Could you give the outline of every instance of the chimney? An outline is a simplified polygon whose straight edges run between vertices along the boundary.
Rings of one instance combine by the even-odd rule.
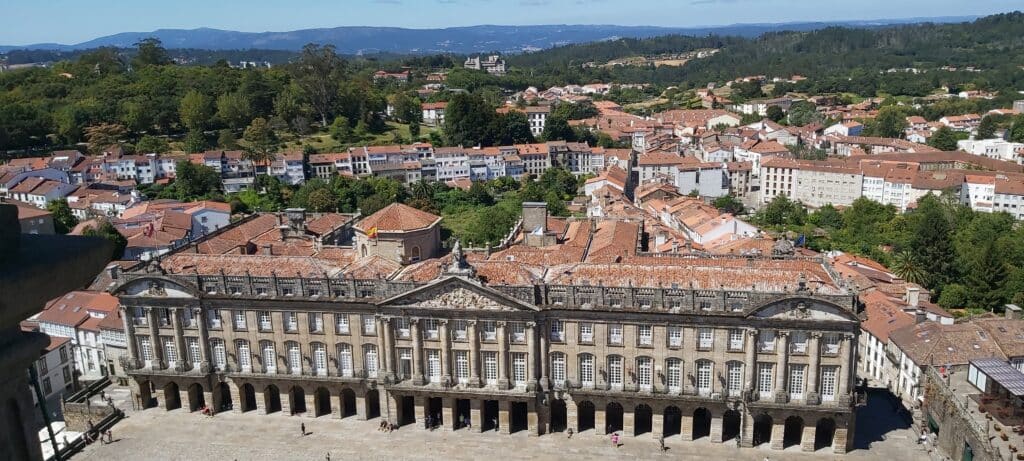
[[[1005,318],[1009,320],[1022,320],[1022,308],[1014,304],[1007,304],[1005,307]]]
[[[116,280],[119,278],[120,270],[120,266],[116,264],[112,264],[107,267],[107,271],[112,280]]]
[[[927,315],[925,310],[921,309],[917,309],[915,312],[915,324],[919,324],[924,322],[928,320]]]
[[[272,256],[272,245],[268,243],[262,245],[262,254],[268,256]]]
[[[906,290],[906,294],[907,298],[906,301],[909,306],[915,308],[919,307],[920,297],[920,288],[915,286],[908,286]]]

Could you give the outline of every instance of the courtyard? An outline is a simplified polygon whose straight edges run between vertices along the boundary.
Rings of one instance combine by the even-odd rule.
[[[353,417],[339,419],[229,412],[208,417],[182,409],[168,411],[158,408],[128,412],[128,418],[114,426],[114,444],[92,444],[75,459],[106,461],[149,459],[172,460],[324,460],[329,452],[332,459],[420,459],[475,460],[498,454],[504,459],[593,459],[609,457],[698,460],[708,459],[762,461],[766,456],[773,460],[877,459],[928,460],[929,456],[915,440],[917,436],[892,414],[888,403],[877,397],[874,403],[860,409],[855,449],[843,457],[824,452],[806,454],[795,447],[782,451],[759,448],[738,449],[734,443],[688,442],[677,441],[667,442],[667,452],[660,452],[657,440],[650,437],[622,437],[622,446],[613,449],[607,436],[599,436],[587,431],[569,438],[563,433],[533,437],[523,434],[503,435],[493,431],[475,433],[465,430],[446,432],[439,429],[430,432],[417,425],[407,425],[391,433],[377,432],[378,420],[360,421]],[[307,435],[300,435],[300,424],[305,424]]]

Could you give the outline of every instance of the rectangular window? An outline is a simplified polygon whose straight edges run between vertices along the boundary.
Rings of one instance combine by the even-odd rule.
[[[697,371],[697,375],[696,377],[698,393],[705,396],[710,395],[712,388],[712,363],[709,361],[698,361],[696,365]]]
[[[790,353],[795,354],[807,354],[808,339],[807,332],[803,331],[794,331],[790,333],[790,340],[789,345]]]
[[[579,356],[579,372],[581,385],[585,387],[593,387],[595,383],[594,376],[594,356],[587,354]]]
[[[323,318],[323,313],[307,313],[308,318],[309,328],[310,332],[315,333],[323,333],[324,329]]]
[[[223,340],[219,339],[211,339],[214,362],[214,367],[218,370],[225,370],[227,365],[225,344]]]
[[[678,393],[682,388],[682,362],[678,359],[673,358],[666,361],[666,384],[669,390],[669,391]]]
[[[710,350],[712,349],[714,337],[713,336],[714,330],[710,328],[700,328],[698,331],[698,341],[697,348],[703,350]]]
[[[341,334],[350,334],[350,327],[348,314],[341,314],[339,313],[335,315],[336,333]]]
[[[553,342],[564,342],[565,338],[564,323],[559,320],[553,319],[550,322],[550,340]]]
[[[789,366],[789,391],[791,399],[802,399],[804,391],[804,378],[805,366],[801,364],[795,364]]]
[[[267,373],[271,374],[276,373],[277,367],[277,358],[274,343],[268,341],[263,343],[261,352],[264,370]]]
[[[833,356],[839,354],[841,339],[840,335],[836,334],[827,334],[822,336],[821,353],[824,355],[829,355]]]
[[[167,360],[168,366],[172,367],[176,365],[178,357],[177,352],[175,345],[174,339],[170,337],[166,337],[163,342],[165,359]]]
[[[566,355],[559,353],[551,355],[551,377],[553,382],[553,386],[557,387],[561,387],[564,383],[566,379]]]
[[[517,385],[525,385],[527,380],[527,354],[517,352],[511,354],[512,370],[512,374],[513,382]]]
[[[272,330],[271,314],[267,311],[259,311],[258,314],[258,323],[260,331],[268,331]]]
[[[338,364],[340,376],[347,377],[351,377],[354,373],[353,364],[352,347],[348,344],[340,344],[337,346],[338,352]]]
[[[482,353],[484,369],[484,379],[488,385],[493,385],[497,384],[498,374],[497,353],[492,351],[484,351]]]
[[[648,357],[641,357],[637,359],[637,381],[640,388],[646,390],[651,390],[653,383],[653,360]]]
[[[44,394],[48,395],[52,393],[51,381],[49,377],[43,378],[43,382]]]
[[[455,374],[457,379],[460,384],[468,383],[470,373],[468,351],[456,350],[458,351],[454,351],[455,361]]]
[[[301,374],[302,369],[301,362],[301,353],[299,345],[296,343],[290,343],[288,346],[288,365],[290,373],[296,375]]]
[[[376,335],[376,318],[372,315],[361,315],[362,322],[364,335]]]
[[[522,343],[526,341],[526,326],[524,322],[510,322],[510,338],[511,342]]]
[[[741,329],[731,329],[729,332],[729,351],[742,351],[744,348],[744,331]]]
[[[771,398],[773,387],[773,364],[769,363],[758,363],[758,391],[761,398]]]
[[[623,383],[623,358],[620,356],[608,356],[608,374],[609,384],[614,387],[621,387]]]
[[[72,375],[71,375],[69,367],[65,366],[62,371],[63,371],[63,378],[65,385],[70,384],[72,381]]]
[[[235,330],[246,330],[246,318],[244,310],[237,310],[233,312],[234,326]]]
[[[608,343],[611,345],[623,345],[623,326],[620,324],[608,324]]]
[[[422,324],[424,333],[423,336],[426,340],[427,339],[435,340],[439,338],[439,321],[436,319],[421,319]]]
[[[210,310],[207,314],[207,320],[209,329],[222,329],[222,322],[221,318],[220,311],[216,310]]]
[[[593,329],[593,323],[579,323],[580,342],[585,343],[593,343],[594,338]]]
[[[482,339],[485,341],[495,341],[497,338],[497,332],[496,323],[493,321],[481,321],[481,329]]]
[[[821,369],[821,398],[823,402],[835,401],[837,379],[838,375],[838,366],[823,366]]]
[[[407,379],[411,378],[412,370],[412,350],[407,348],[398,348],[399,362],[399,369],[398,371],[400,379]]]
[[[767,353],[774,352],[775,348],[775,341],[776,333],[773,331],[763,331],[763,330],[758,333],[758,352]]]
[[[743,363],[739,362],[728,362],[727,367],[727,391],[729,396],[735,397],[741,395],[743,375]]]
[[[315,374],[319,376],[327,376],[327,357],[326,346],[320,343],[316,343],[312,346],[313,358],[313,365]]]
[[[435,383],[439,383],[441,379],[441,374],[440,351],[436,349],[426,349],[427,363],[427,376],[430,382]]]
[[[298,329],[297,314],[293,312],[286,312],[282,315],[284,316],[285,330],[289,332],[296,332]]]
[[[191,363],[195,364],[199,364],[201,361],[201,354],[199,342],[198,338],[192,337],[187,337],[186,340],[188,351],[188,359]]]
[[[364,346],[365,368],[366,374],[368,378],[377,378],[378,370],[378,356],[376,347],[372,345]],[[372,319],[374,317],[368,316]]]
[[[67,350],[65,347],[61,347],[59,350],[59,354],[61,363],[67,362],[68,358]]]
[[[402,317],[396,317],[395,320],[397,333],[399,338],[410,338],[411,336],[410,324],[408,318]]]
[[[637,336],[638,345],[643,346],[648,346],[652,345],[653,341],[653,327],[650,325],[638,325],[637,328]]]
[[[681,347],[683,340],[683,327],[676,325],[669,325],[667,329],[668,347]]]
[[[455,333],[455,337],[456,341],[465,341],[468,336],[469,324],[465,321],[452,321],[452,328]]]
[[[244,372],[252,372],[251,361],[251,355],[248,342],[244,341],[237,341],[237,357],[240,370]]]

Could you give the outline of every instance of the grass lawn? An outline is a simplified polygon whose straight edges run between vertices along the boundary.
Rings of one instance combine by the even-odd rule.
[[[356,142],[342,143],[334,139],[328,133],[316,133],[288,142],[289,147],[300,148],[305,145],[309,145],[321,152],[343,151],[350,147],[369,145],[395,145],[394,138],[396,133],[400,135],[405,143],[410,143],[409,125],[390,121],[386,123],[388,127],[383,133],[370,135]],[[429,138],[429,133],[440,130],[440,128],[421,125],[420,138]]]

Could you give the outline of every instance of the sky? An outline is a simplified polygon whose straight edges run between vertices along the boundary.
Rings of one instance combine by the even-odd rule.
[[[618,25],[697,26],[738,24],[981,15],[1024,9],[1021,0],[627,0],[245,0],[5,0],[0,8],[0,45],[19,45],[54,42],[72,44],[120,32],[146,32],[162,28],[193,28],[204,27],[251,32],[278,31],[337,26],[389,26],[415,28],[430,28],[493,24],[509,25],[560,24],[614,24]]]

